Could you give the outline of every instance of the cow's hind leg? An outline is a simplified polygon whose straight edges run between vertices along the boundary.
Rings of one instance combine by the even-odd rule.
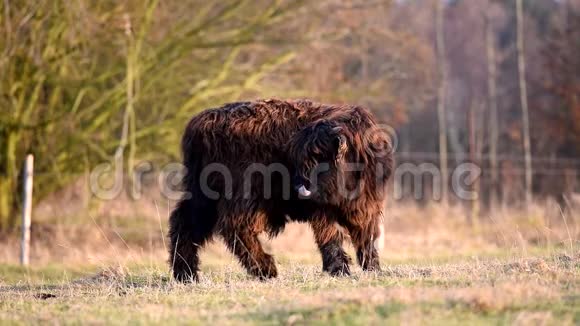
[[[274,259],[272,255],[265,253],[258,238],[258,232],[251,227],[243,227],[230,225],[228,226],[222,226],[221,233],[227,246],[232,253],[236,255],[242,265],[247,271],[251,275],[263,280],[276,277],[277,271]]]
[[[170,257],[169,261],[172,269],[174,278],[178,281],[183,282],[197,281],[197,274],[199,270],[199,261],[198,252],[205,243],[211,238],[216,219],[215,207],[211,201],[203,200],[183,199],[177,205],[170,217],[169,227],[170,247],[169,253]]]
[[[317,216],[310,221],[314,236],[322,257],[323,265],[323,270],[333,276],[337,276],[350,275],[349,263],[352,261],[342,247],[344,236],[343,234],[334,222],[330,221],[324,216]]]

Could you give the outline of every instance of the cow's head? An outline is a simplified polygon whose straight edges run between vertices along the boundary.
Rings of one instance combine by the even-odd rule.
[[[347,137],[342,127],[329,121],[319,121],[307,126],[294,135],[289,144],[289,154],[294,167],[293,187],[297,191],[301,198],[330,203],[336,203],[340,200],[338,188],[341,182],[344,182],[344,174],[342,170],[349,148]]]

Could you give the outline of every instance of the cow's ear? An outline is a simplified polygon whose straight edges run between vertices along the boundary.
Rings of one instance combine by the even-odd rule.
[[[338,161],[343,159],[347,151],[347,143],[346,138],[342,132],[342,128],[340,126],[332,128],[335,139],[334,140],[334,144],[336,156],[336,160]]]

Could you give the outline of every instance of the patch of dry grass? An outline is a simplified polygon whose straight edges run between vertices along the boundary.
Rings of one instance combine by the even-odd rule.
[[[0,285],[0,319],[6,322],[39,323],[137,323],[210,323],[229,324],[316,323],[379,324],[385,323],[461,322],[466,321],[518,323],[540,320],[553,324],[572,324],[580,322],[579,280],[580,256],[559,255],[541,258],[525,258],[473,260],[454,263],[388,266],[380,273],[364,273],[357,269],[352,277],[334,278],[322,273],[318,265],[291,263],[280,264],[280,277],[263,283],[249,278],[235,262],[216,265],[209,263],[204,265],[199,284],[185,285],[174,283],[163,266],[133,265],[112,266],[80,276],[67,279],[54,278],[27,282],[23,281]]]
[[[388,206],[385,213],[385,223],[386,237],[384,258],[393,263],[404,261],[444,260],[456,257],[541,254],[562,249],[573,251],[580,236],[580,218],[577,211],[570,211],[564,214],[557,205],[549,202],[532,206],[525,212],[520,209],[504,208],[485,213],[472,225],[466,223],[467,210],[461,206],[444,207],[437,205],[418,206],[411,204],[393,204]],[[165,255],[167,224],[170,207],[169,203],[141,200],[136,202],[127,201],[123,210],[116,206],[124,206],[116,200],[108,203],[111,212],[117,212],[106,215],[103,203],[95,213],[79,213],[74,219],[57,217],[56,210],[42,210],[34,220],[32,228],[32,262],[38,265],[53,263],[68,264],[102,264],[114,261],[141,260],[146,259],[158,261],[160,256]],[[309,226],[302,224],[290,224],[282,235],[274,240],[263,238],[266,249],[287,256],[296,261],[311,262],[317,251]],[[19,241],[14,237],[0,237],[0,261],[17,263]],[[218,240],[216,245],[210,246],[206,251],[211,253],[210,257],[229,257]],[[137,207],[138,215],[125,217],[117,216],[119,210],[129,212],[131,207]]]
[[[290,225],[281,237],[272,240],[263,239],[266,250],[275,253],[278,262],[279,278],[262,283],[249,278],[218,240],[202,252],[202,271],[199,283],[191,285],[175,284],[169,275],[165,245],[166,218],[159,215],[121,222],[114,219],[95,218],[86,223],[38,225],[33,237],[32,268],[23,268],[16,265],[15,239],[5,239],[0,254],[5,263],[0,264],[0,322],[31,324],[51,323],[64,324],[127,324],[185,324],[399,324],[458,324],[473,323],[562,325],[580,323],[580,255],[577,244],[580,233],[577,218],[573,212],[566,215],[548,205],[534,207],[525,214],[518,210],[502,210],[491,216],[484,216],[474,225],[465,224],[465,211],[460,207],[443,208],[436,206],[421,207],[404,205],[390,207],[387,213],[385,250],[381,256],[383,271],[378,273],[364,273],[357,267],[351,277],[333,278],[321,272],[320,259],[310,231],[306,225]]]

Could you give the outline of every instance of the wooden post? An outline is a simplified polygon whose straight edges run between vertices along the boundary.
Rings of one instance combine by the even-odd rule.
[[[32,154],[28,154],[24,165],[23,182],[23,203],[22,226],[21,258],[20,256],[21,264],[25,266],[29,264],[30,242],[31,213],[32,209],[33,172],[34,158]]]

